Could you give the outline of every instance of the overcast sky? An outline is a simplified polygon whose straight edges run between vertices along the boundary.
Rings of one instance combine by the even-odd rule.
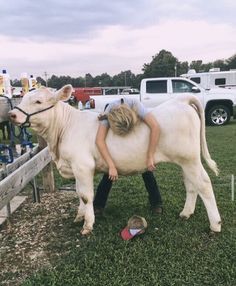
[[[236,53],[236,0],[230,0],[42,0],[38,1],[30,0],[0,0],[1,21],[0,28],[0,69],[7,69],[12,78],[19,78],[22,71],[42,77],[45,71],[50,75],[69,75],[73,77],[82,76],[89,72],[94,76],[107,72],[108,74],[113,75],[125,70],[130,70],[135,74],[140,73],[144,63],[150,63],[153,56],[163,49],[168,50],[181,61],[189,61],[201,59],[204,63],[220,59],[226,59]]]

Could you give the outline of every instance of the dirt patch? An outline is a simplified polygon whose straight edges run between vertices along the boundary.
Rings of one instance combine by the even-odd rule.
[[[79,246],[79,231],[81,226],[75,225],[73,222],[79,202],[78,197],[75,192],[70,192],[59,192],[52,194],[43,194],[41,198],[41,203],[33,203],[31,199],[27,199],[22,205],[0,229],[0,277],[1,285],[20,285],[24,279],[42,267],[47,267],[51,265],[51,262],[59,256],[63,255],[73,247]],[[68,239],[68,235],[74,239]]]

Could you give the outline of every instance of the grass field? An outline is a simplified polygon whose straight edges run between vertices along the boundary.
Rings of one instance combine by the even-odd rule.
[[[107,206],[104,217],[97,219],[92,236],[82,238],[79,232],[81,225],[72,224],[75,213],[70,212],[70,216],[62,227],[62,232],[48,247],[47,252],[52,248],[58,252],[58,258],[53,258],[50,262],[50,267],[41,268],[25,280],[22,285],[26,286],[35,285],[79,285],[83,286],[116,285],[126,286],[131,285],[151,285],[155,286],[186,285],[192,286],[211,285],[236,285],[236,201],[231,201],[231,174],[236,175],[236,121],[232,121],[229,125],[221,127],[207,127],[207,136],[208,146],[213,159],[217,161],[221,174],[216,178],[213,173],[207,169],[211,178],[223,224],[222,233],[215,236],[209,236],[209,223],[204,205],[198,198],[195,215],[186,221],[181,220],[178,216],[183,207],[185,199],[185,192],[180,168],[170,164],[160,164],[157,169],[156,175],[164,202],[164,214],[153,216],[149,210],[147,195],[140,175],[120,178],[114,185]],[[145,217],[148,223],[148,228],[145,234],[130,241],[123,241],[119,235],[119,231],[125,226],[127,221],[134,213]],[[58,177],[57,184],[63,184],[69,182]],[[99,181],[101,175],[97,175],[95,179],[96,185]]]

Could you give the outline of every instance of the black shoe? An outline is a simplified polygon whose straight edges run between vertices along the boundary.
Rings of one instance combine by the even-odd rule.
[[[151,207],[152,214],[157,215],[163,214],[163,207],[161,206],[154,206],[156,207]]]

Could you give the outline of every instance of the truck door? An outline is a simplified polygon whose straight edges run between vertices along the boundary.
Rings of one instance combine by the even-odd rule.
[[[186,93],[190,95],[194,94],[193,93],[193,87],[196,87],[191,82],[187,81],[184,79],[183,80],[179,79],[173,79],[171,80],[172,84],[172,87],[171,85],[173,96],[175,97],[181,94]]]
[[[202,88],[193,82],[188,81],[190,80],[184,79],[173,79],[171,80],[172,84],[172,90],[174,97],[176,97],[184,93],[189,95],[193,95],[197,97],[201,103],[204,108],[205,106],[205,95],[204,97],[205,92]]]
[[[150,107],[152,108],[164,102],[172,97],[172,94],[168,92],[168,80],[166,79],[146,79],[141,86],[141,94],[142,102],[146,107]]]

